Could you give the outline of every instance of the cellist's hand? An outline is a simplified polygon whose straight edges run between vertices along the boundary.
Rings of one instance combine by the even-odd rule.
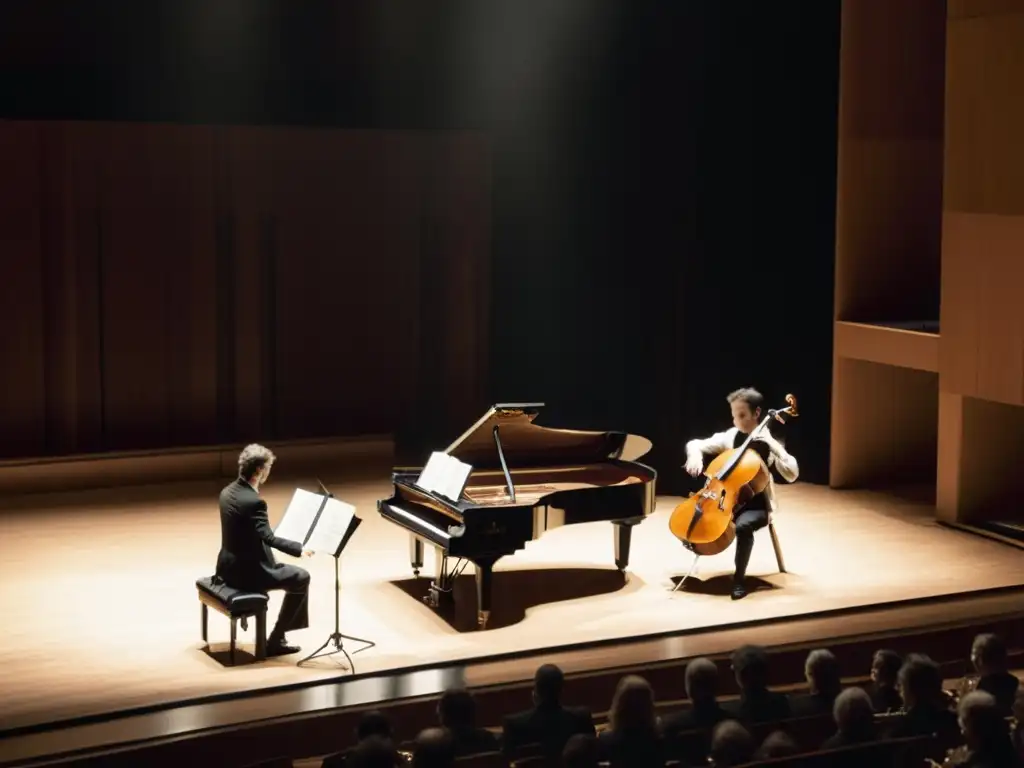
[[[693,456],[688,458],[684,468],[687,473],[694,477],[698,477],[703,469],[703,459],[699,456]]]

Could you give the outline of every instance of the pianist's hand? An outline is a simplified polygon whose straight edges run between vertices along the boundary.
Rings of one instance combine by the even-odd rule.
[[[302,555],[302,557],[311,557],[316,553],[312,550],[303,550]]]

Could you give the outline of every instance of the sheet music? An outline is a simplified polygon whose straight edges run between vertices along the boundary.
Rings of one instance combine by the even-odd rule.
[[[425,490],[444,496],[453,501],[458,501],[473,467],[443,452],[433,452],[431,456],[416,482],[417,485]]]
[[[275,535],[305,544],[314,520],[323,500],[323,496],[300,489],[296,489],[291,500],[281,520],[275,529]]]
[[[327,499],[327,503],[305,547],[319,554],[335,555],[339,552],[341,545],[351,526],[356,513],[356,507],[332,497]],[[323,496],[317,497],[322,500]]]

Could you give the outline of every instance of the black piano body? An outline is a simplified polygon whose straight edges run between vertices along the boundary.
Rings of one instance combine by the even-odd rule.
[[[475,565],[479,628],[485,629],[491,608],[491,581],[493,565],[501,558],[514,553],[549,530],[565,525],[607,520],[615,525],[615,563],[622,572],[628,567],[632,528],[654,511],[656,471],[636,460],[651,450],[649,439],[621,432],[578,431],[534,425],[543,403],[496,404],[444,451],[473,468],[458,502],[416,486],[422,468],[403,468],[393,471],[394,492],[391,498],[377,502],[378,513],[409,532],[411,565],[417,577],[422,567],[424,543],[437,549],[437,573],[424,600],[436,609],[452,600],[454,582],[468,560]],[[450,557],[457,561],[453,568],[447,567]]]

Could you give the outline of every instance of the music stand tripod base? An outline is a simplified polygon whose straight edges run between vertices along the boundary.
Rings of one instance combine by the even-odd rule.
[[[368,639],[345,635],[340,632],[340,580],[339,563],[340,557],[334,557],[335,565],[335,625],[334,630],[328,638],[316,651],[297,662],[297,666],[301,666],[305,663],[314,659],[330,657],[340,653],[344,655],[348,662],[347,666],[339,661],[342,668],[351,671],[354,675],[355,671],[352,656],[371,647],[375,647],[376,643]],[[343,645],[345,640],[362,643],[363,647],[356,650],[350,655]],[[328,647],[333,644],[334,649],[328,651]]]

